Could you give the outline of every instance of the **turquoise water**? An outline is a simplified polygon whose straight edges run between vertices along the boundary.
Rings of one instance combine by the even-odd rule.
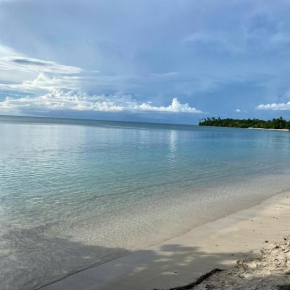
[[[0,123],[0,289],[35,289],[83,269],[109,260],[134,250],[148,246],[185,232],[196,226],[258,203],[276,193],[290,188],[290,132],[156,124],[15,117],[1,116]]]

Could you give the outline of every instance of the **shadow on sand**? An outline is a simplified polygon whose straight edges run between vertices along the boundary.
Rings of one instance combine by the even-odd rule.
[[[246,258],[253,255],[253,253],[221,253],[215,254],[202,251],[195,247],[186,247],[176,244],[172,244],[161,246],[158,252],[149,249],[137,251],[130,255],[132,252],[122,248],[111,248],[88,245],[73,241],[68,238],[51,238],[35,237],[31,242],[31,247],[22,248],[21,240],[15,239],[15,243],[11,245],[13,250],[8,253],[1,253],[0,264],[0,290],[27,290],[38,289],[85,269],[96,266],[102,262],[100,266],[92,269],[96,279],[103,279],[107,285],[107,289],[118,289],[117,285],[110,281],[110,272],[114,276],[112,280],[115,278],[126,277],[124,281],[124,290],[128,282],[127,290],[144,289],[167,289],[171,288],[180,290],[190,289],[194,289],[195,285],[191,284],[178,288],[172,288],[194,282],[198,277],[207,273],[216,268],[223,269],[226,262],[233,261]],[[143,286],[132,289],[129,285],[137,285],[144,275],[151,278],[147,288]],[[102,261],[98,258],[101,252],[102,254]],[[122,258],[114,259],[117,256],[122,256]],[[97,284],[95,289],[100,289]],[[277,288],[278,289],[290,289],[288,288]],[[109,263],[103,262],[113,260]],[[103,277],[107,277],[108,281]],[[92,279],[92,286],[94,282]]]

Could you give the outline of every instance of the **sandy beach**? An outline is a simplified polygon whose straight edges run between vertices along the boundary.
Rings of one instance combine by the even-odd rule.
[[[284,131],[289,132],[290,130],[288,129],[276,129],[262,128],[256,128],[250,127],[246,129],[257,130],[262,130],[277,131]]]
[[[0,290],[207,290],[212,289],[235,290],[290,290],[290,97],[289,74],[290,1],[164,0],[133,1],[71,0],[0,0]]]
[[[288,191],[274,196],[259,205],[236,213],[210,223],[195,228],[183,235],[143,250],[137,251],[128,255],[80,272],[42,288],[46,290],[66,290],[82,289],[87,290],[100,289],[104,290],[111,289],[123,290],[134,289],[146,290],[155,289],[168,289],[189,284],[193,282],[198,278],[216,268],[223,269],[231,269],[237,265],[237,261],[246,259],[259,258],[263,248],[272,247],[276,243],[280,243],[288,239],[290,228],[290,192]]]

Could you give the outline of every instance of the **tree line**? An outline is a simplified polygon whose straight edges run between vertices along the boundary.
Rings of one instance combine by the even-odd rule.
[[[209,126],[226,127],[247,128],[254,128],[275,129],[289,129],[290,131],[290,121],[287,121],[281,117],[279,118],[275,118],[272,120],[264,121],[266,120],[252,119],[234,119],[228,118],[224,119],[212,117],[213,118],[204,118],[199,121],[199,126]]]

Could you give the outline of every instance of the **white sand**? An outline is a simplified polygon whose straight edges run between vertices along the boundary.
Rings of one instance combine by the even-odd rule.
[[[267,290],[290,290],[290,243],[286,238],[282,242],[270,245],[261,250],[261,255],[257,258],[248,258],[244,260],[237,261],[237,266],[233,269],[216,273],[203,280],[201,279],[197,282],[202,282],[192,287],[187,289],[202,290],[216,289],[233,290],[245,290],[243,289],[252,290],[260,289]]]
[[[262,128],[257,128],[249,127],[248,129],[260,130],[264,130],[277,131],[290,131],[289,129],[276,129]]]
[[[267,200],[260,205],[241,211],[205,225],[200,226],[181,236],[169,240],[160,244],[128,255],[114,260],[93,268],[85,270],[43,288],[45,290],[91,290],[95,289],[110,290],[116,289],[121,290],[139,290],[166,289],[191,283],[197,278],[215,268],[229,269],[236,265],[236,261],[250,257],[257,257],[261,249],[267,245],[283,241],[290,233],[290,192],[284,192]]]

